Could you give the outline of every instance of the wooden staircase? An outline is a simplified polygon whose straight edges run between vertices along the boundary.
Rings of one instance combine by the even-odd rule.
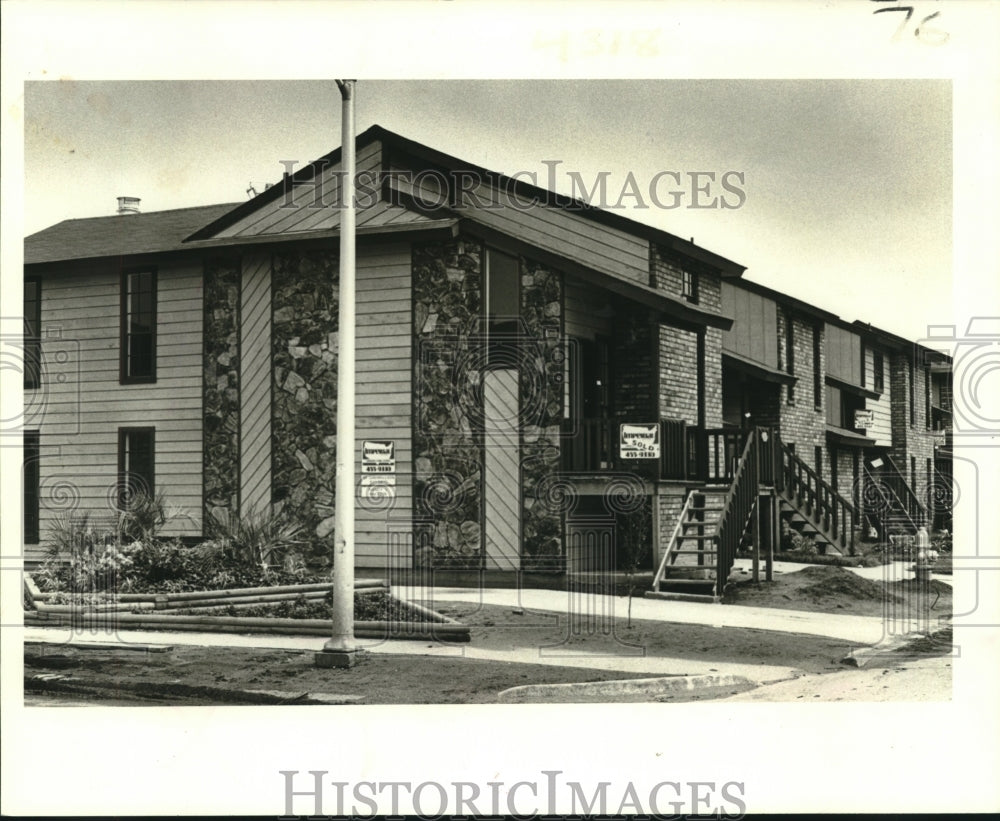
[[[819,554],[842,555],[853,550],[856,513],[852,504],[839,495],[837,491],[775,436],[777,446],[775,455],[779,461],[774,484],[782,520],[792,529],[803,535],[812,537]]]
[[[647,595],[651,597],[699,601],[716,601],[718,551],[715,543],[720,515],[723,509],[728,488],[709,488],[690,492],[679,516],[677,526],[665,552],[653,584],[653,590]]]
[[[762,496],[776,498],[780,517],[792,528],[813,539],[820,553],[840,554],[853,552],[856,514],[854,507],[781,441],[777,432],[767,428],[755,428],[745,433],[745,438],[727,445],[727,456],[723,459],[726,484],[709,484],[689,492],[653,580],[653,588],[645,597],[695,601],[720,602],[737,553],[748,539],[752,520]],[[761,544],[755,544],[754,571],[756,575]],[[771,544],[770,556],[779,545]],[[775,540],[778,534],[771,532],[769,540]],[[774,531],[769,524],[764,530]]]
[[[739,546],[745,537],[750,518],[758,499],[760,482],[757,431],[751,431],[747,435],[739,456],[733,467],[731,484],[723,486],[708,486],[689,493],[654,578],[653,589],[645,594],[649,598],[712,602],[720,602]]]
[[[899,531],[907,535],[915,535],[920,527],[928,523],[928,515],[926,507],[916,495],[893,460],[886,454],[879,457],[880,467],[864,467],[865,484],[862,502],[863,512],[866,524],[874,526],[878,532],[880,540],[885,541],[890,532]]]

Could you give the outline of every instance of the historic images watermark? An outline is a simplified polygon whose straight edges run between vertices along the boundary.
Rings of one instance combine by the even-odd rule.
[[[629,171],[621,178],[604,169],[585,179],[580,171],[560,169],[562,160],[542,160],[546,170],[543,188],[537,171],[518,171],[506,176],[479,168],[437,169],[362,169],[354,175],[355,208],[369,208],[382,199],[396,205],[408,205],[418,210],[432,210],[454,207],[485,209],[510,209],[526,211],[542,206],[554,206],[569,210],[673,210],[681,208],[697,210],[737,210],[747,202],[746,172],[737,170],[660,170],[645,177]],[[297,160],[280,160],[285,172],[280,186],[283,198],[280,208],[344,208],[346,204],[342,195],[345,171],[331,167],[332,161],[324,159],[296,171]],[[312,198],[296,198],[307,187],[312,187]],[[569,195],[554,193],[557,188],[569,188]]]
[[[627,813],[638,818],[674,818],[699,815],[728,819],[741,819],[747,812],[745,783],[740,781],[677,781],[665,780],[649,784],[629,781],[623,784],[604,781],[583,783],[565,778],[563,770],[542,770],[535,779],[509,783],[502,781],[473,782],[469,781],[343,781],[331,779],[326,770],[281,770],[284,818],[331,817],[415,816],[421,818],[501,816],[532,817],[541,814],[621,815]]]

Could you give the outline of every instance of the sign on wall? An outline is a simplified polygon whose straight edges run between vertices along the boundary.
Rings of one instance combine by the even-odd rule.
[[[395,461],[394,440],[364,440],[362,453],[361,474],[395,474]]]
[[[622,459],[660,459],[660,426],[656,423],[645,424],[631,423],[620,423],[620,455]]]
[[[369,500],[380,500],[394,499],[396,494],[396,475],[371,475],[361,476],[360,487],[360,494],[362,499]]]
[[[854,428],[857,430],[866,430],[873,426],[874,418],[873,410],[854,410]]]

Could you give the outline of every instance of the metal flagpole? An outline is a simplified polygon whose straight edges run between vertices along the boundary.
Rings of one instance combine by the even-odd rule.
[[[354,634],[354,527],[355,389],[355,212],[354,195],[355,181],[354,80],[337,80],[342,99],[340,259],[339,264],[339,345],[337,391],[335,507],[332,635],[315,658],[316,665],[323,667],[351,667],[355,662],[358,649]]]

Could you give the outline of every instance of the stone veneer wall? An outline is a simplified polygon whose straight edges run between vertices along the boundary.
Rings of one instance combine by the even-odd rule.
[[[563,275],[529,260],[521,259],[521,316],[526,339],[520,355],[522,528],[522,570],[562,570],[564,560],[563,512],[551,484],[561,468],[560,434],[563,409],[564,351],[561,332],[563,295]]]
[[[414,244],[412,252],[414,336],[414,422],[413,427],[415,564],[422,567],[477,569],[482,566],[482,404],[481,367],[483,360],[480,320],[482,305],[482,245],[477,241],[460,238],[448,242]]]
[[[217,259],[206,262],[204,271],[203,378],[203,522],[207,525],[210,518],[222,522],[239,513],[239,427],[240,411],[239,356],[239,327],[240,271],[238,261]]]
[[[338,328],[338,253],[332,249],[307,252],[276,254],[273,259],[272,355],[273,359],[272,454],[272,500],[276,510],[291,515],[292,520],[302,524],[319,557],[330,553],[319,544],[333,532],[336,461],[336,416]]]

